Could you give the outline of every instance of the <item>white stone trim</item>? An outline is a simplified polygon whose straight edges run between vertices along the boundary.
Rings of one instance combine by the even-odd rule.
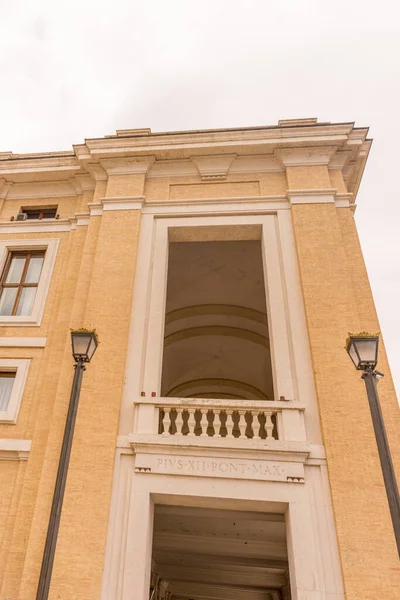
[[[304,204],[327,203],[334,203],[337,190],[335,189],[323,189],[297,190],[287,190],[287,196],[291,204]]]
[[[0,359],[0,372],[9,370],[17,372],[16,374],[7,410],[5,411],[0,411],[0,423],[7,423],[16,424],[26,380],[30,363],[30,359]]]
[[[30,233],[44,233],[63,232],[70,231],[71,227],[71,219],[45,219],[47,220],[35,221],[31,220],[21,221],[12,221],[0,223],[0,234],[14,234],[21,233],[25,234]]]
[[[47,239],[26,239],[0,240],[0,273],[3,269],[7,258],[8,251],[24,250],[31,249],[42,249],[46,251],[39,283],[31,315],[27,316],[0,316],[0,325],[12,325],[25,326],[40,325],[42,318],[55,262],[59,244],[59,238]]]
[[[315,146],[286,148],[279,148],[274,150],[274,156],[279,160],[285,168],[289,167],[306,166],[327,166],[337,149],[337,145],[328,145],[326,146]]]
[[[89,209],[91,218],[93,216],[101,216],[103,213],[103,205],[100,203],[96,203],[98,202],[94,203],[88,203],[87,205]]]
[[[89,211],[88,213],[84,212],[86,213],[75,213],[76,225],[79,226],[85,226],[89,225],[89,221],[90,215]]]
[[[120,448],[116,454],[113,489],[101,595],[101,600],[148,600],[148,595],[151,561],[154,504],[264,512],[282,513],[286,515],[287,541],[292,600],[319,600],[324,597],[334,600],[345,600],[326,469],[325,465],[305,466],[305,482],[301,485],[297,482],[262,481],[250,480],[243,482],[235,478],[211,477],[189,477],[146,472],[139,467],[135,473],[136,458],[129,449]]]
[[[182,216],[211,215],[216,216],[221,215],[244,214],[253,215],[290,209],[290,204],[286,195],[280,195],[235,198],[229,197],[225,198],[193,199],[190,200],[190,214],[188,209],[189,203],[187,200],[179,200],[149,201],[144,204],[142,210],[143,214],[153,214],[159,216]]]
[[[141,210],[144,200],[144,196],[118,196],[116,197],[105,197],[101,198],[101,201],[104,211],[117,210]]]
[[[337,193],[335,199],[335,203],[337,208],[351,208],[355,206],[352,201],[353,199],[353,194],[351,193]]]
[[[47,342],[47,337],[0,337],[0,347],[37,347],[44,348]]]
[[[16,439],[8,439],[0,438],[0,460],[27,460],[30,452],[32,440]]]

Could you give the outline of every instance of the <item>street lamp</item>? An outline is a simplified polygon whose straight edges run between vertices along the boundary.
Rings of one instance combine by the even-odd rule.
[[[60,456],[53,498],[47,533],[40,574],[36,600],[47,600],[49,592],[61,514],[72,444],[83,374],[86,368],[84,364],[90,362],[98,345],[98,338],[95,330],[80,329],[71,332],[72,352],[75,363],[74,367],[75,371],[74,375]]]
[[[350,334],[346,344],[346,349],[356,369],[363,371],[362,378],[365,382],[366,388],[373,424],[379,455],[393,526],[398,552],[400,556],[400,498],[394,469],[387,437],[377,389],[377,383],[384,375],[375,369],[378,359],[379,334],[374,334],[361,333],[356,335]]]

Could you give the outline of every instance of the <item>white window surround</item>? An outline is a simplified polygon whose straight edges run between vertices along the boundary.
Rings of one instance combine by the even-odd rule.
[[[0,272],[3,271],[7,258],[8,252],[13,251],[33,249],[46,251],[41,274],[31,315],[27,316],[4,316],[0,315],[0,325],[37,326],[41,324],[43,313],[52,275],[60,239],[45,239],[28,239],[0,240]]]
[[[16,373],[7,409],[4,411],[0,411],[0,423],[6,423],[15,424],[17,420],[27,376],[30,363],[30,359],[0,359],[0,371],[15,371]]]

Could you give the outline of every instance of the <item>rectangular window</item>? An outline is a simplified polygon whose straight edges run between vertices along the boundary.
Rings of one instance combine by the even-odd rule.
[[[21,208],[20,212],[26,214],[28,220],[33,220],[52,219],[56,218],[57,214],[57,206],[53,207],[29,208]]]
[[[6,263],[1,277],[0,306],[0,316],[27,316],[31,315],[44,260],[45,252],[41,251],[27,250],[29,251],[12,251],[8,253]]]
[[[7,411],[8,409],[12,391],[14,384],[16,372],[8,371],[0,371],[0,411]]]
[[[26,380],[30,363],[30,359],[0,359],[0,423],[15,424],[17,421],[19,411],[22,400]]]

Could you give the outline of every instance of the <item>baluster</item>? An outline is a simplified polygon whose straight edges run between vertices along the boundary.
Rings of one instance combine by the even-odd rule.
[[[273,438],[272,434],[274,425],[273,424],[271,417],[272,416],[272,412],[270,411],[265,411],[266,420],[265,425],[265,429],[267,434],[267,438],[269,438],[273,439]]]
[[[199,437],[207,437],[208,420],[207,415],[208,417],[208,409],[206,408],[202,408],[201,411],[201,419],[200,423],[201,431],[201,436]]]
[[[257,411],[251,411],[252,419],[252,421],[253,439],[260,439],[259,430],[260,432],[260,423],[258,417],[259,412]]]
[[[170,434],[171,417],[170,416],[171,409],[169,408],[163,408],[164,412],[163,425],[163,431],[162,435],[165,436],[169,436]]]
[[[232,417],[233,411],[231,410],[226,410],[226,420],[227,438],[232,438],[234,437],[232,433],[234,424],[233,419],[233,415]]]
[[[247,424],[245,418],[246,411],[244,410],[240,410],[238,411],[239,415],[239,421],[240,439],[246,439],[246,430]]]
[[[197,410],[193,408],[189,408],[188,411],[188,430],[189,428],[188,436],[192,437],[192,436],[196,435],[194,433],[194,429],[196,424],[195,419],[195,410]]]
[[[176,411],[176,417],[175,421],[176,429],[176,435],[180,435],[182,433],[183,421],[183,409],[181,408],[177,408]]]
[[[220,413],[220,409],[214,409],[214,420],[213,424],[214,432],[214,437],[221,437],[220,434],[221,424]]]

